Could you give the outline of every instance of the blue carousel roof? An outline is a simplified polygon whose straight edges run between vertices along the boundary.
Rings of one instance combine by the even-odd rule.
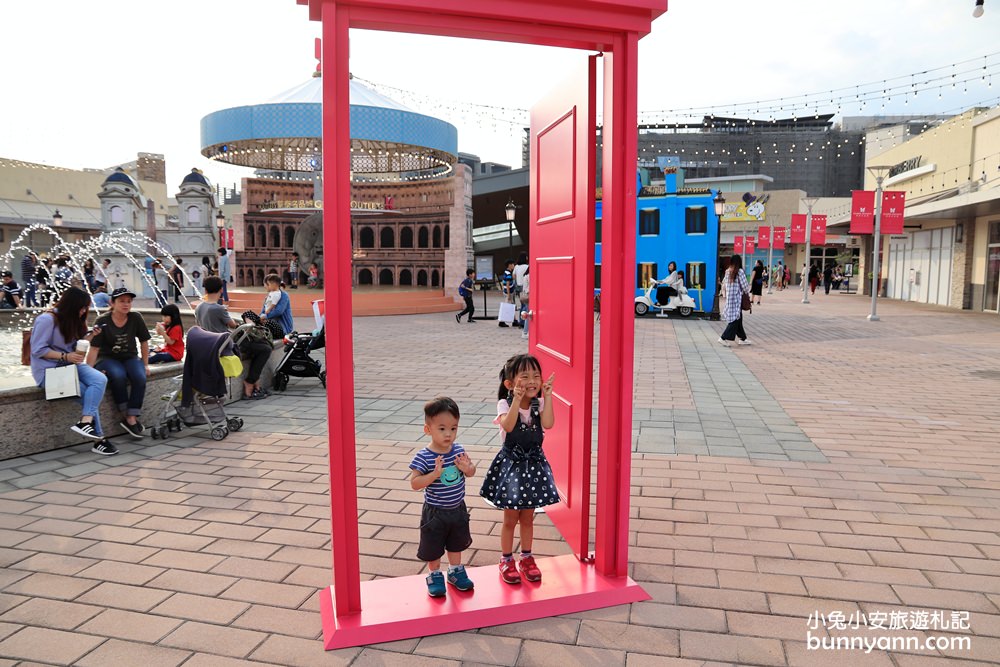
[[[209,158],[245,166],[273,169],[308,171],[320,168],[322,127],[322,78],[314,77],[305,83],[282,93],[263,103],[225,109],[206,115],[201,122],[202,154]],[[447,122],[414,112],[353,78],[350,82],[350,122],[356,174],[420,173],[449,171],[457,156],[457,129]]]

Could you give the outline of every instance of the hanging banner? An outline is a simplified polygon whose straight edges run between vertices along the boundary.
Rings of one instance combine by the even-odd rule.
[[[806,230],[807,218],[806,214],[792,214],[791,219],[791,232],[789,242],[793,244],[802,243],[806,243]]]
[[[744,254],[744,236],[734,236],[734,254],[740,255]]]
[[[872,234],[874,231],[874,211],[875,193],[872,191],[860,191],[854,190],[852,194],[851,219],[849,233],[854,234]]]
[[[773,231],[773,246],[775,250],[785,250],[786,228],[782,227],[775,227]]]
[[[826,242],[826,235],[827,215],[812,215],[812,227],[810,239],[812,245],[824,245]]]
[[[905,200],[905,191],[883,191],[880,227],[881,234],[903,234]]]
[[[766,226],[761,226],[758,230],[758,236],[759,240],[758,247],[761,249],[769,249],[771,245],[771,228]]]
[[[755,238],[749,236],[744,239],[744,248],[746,254],[751,255],[755,252]]]

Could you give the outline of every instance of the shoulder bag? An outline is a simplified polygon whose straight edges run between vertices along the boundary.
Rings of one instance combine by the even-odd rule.
[[[47,401],[81,396],[77,367],[74,363],[46,369],[44,382],[45,396]]]

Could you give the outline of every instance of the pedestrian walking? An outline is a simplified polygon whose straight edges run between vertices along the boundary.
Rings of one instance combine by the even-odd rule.
[[[465,303],[465,309],[455,316],[456,322],[461,322],[462,316],[467,314],[469,324],[474,322],[473,316],[475,311],[473,300],[474,280],[475,270],[470,268],[466,272],[466,277],[459,286],[459,294],[463,299]]]
[[[722,292],[725,298],[725,305],[722,316],[728,324],[718,342],[724,346],[729,347],[734,339],[739,338],[739,345],[750,345],[743,324],[742,296],[750,293],[750,287],[743,269],[742,259],[740,255],[733,255],[723,280],[723,287]]]
[[[751,274],[750,285],[751,300],[756,296],[756,304],[760,305],[764,280],[765,269],[761,260],[757,260],[754,268]]]
[[[297,289],[299,280],[300,266],[300,256],[298,252],[293,252],[289,265],[289,269],[290,285],[291,289]]]

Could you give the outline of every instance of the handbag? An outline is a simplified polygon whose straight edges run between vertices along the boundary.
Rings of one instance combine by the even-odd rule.
[[[220,363],[223,369],[224,375],[226,378],[238,377],[243,373],[243,366],[241,360],[235,355],[225,355],[219,357]]]
[[[501,302],[499,308],[498,321],[509,324],[513,322],[515,315],[515,307],[513,303]]]
[[[741,310],[746,311],[752,312],[751,300],[749,296],[746,292],[743,292],[741,298]]]
[[[81,396],[78,372],[75,363],[45,369],[44,387],[46,400],[54,400]]]

